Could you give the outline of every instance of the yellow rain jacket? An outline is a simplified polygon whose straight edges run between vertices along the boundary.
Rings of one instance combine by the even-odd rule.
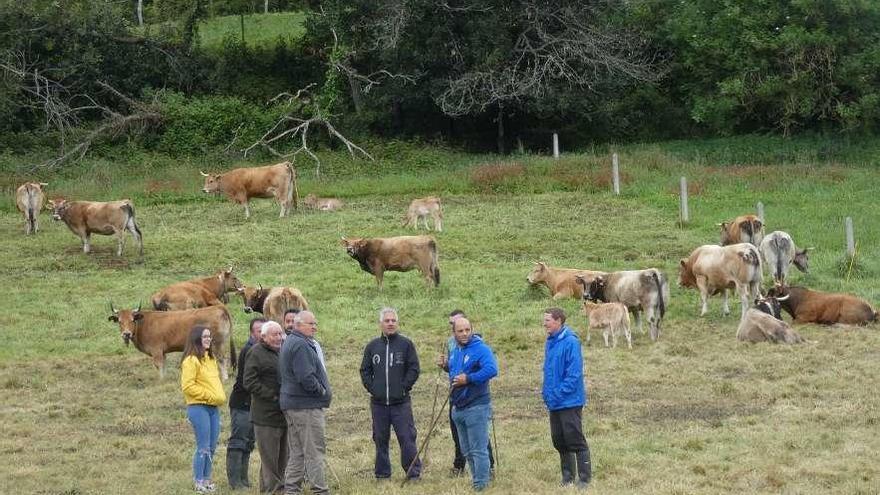
[[[216,360],[206,354],[200,361],[195,355],[186,356],[181,365],[181,386],[187,405],[196,404],[203,404],[217,406],[224,404],[226,400],[226,395],[220,378],[219,367]]]

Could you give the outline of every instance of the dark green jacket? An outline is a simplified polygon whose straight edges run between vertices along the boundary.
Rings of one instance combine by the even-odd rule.
[[[254,345],[249,351],[244,369],[243,383],[245,388],[251,393],[251,404],[250,411],[252,423],[262,426],[281,427],[286,427],[285,419],[279,405],[280,380],[278,373],[278,352],[262,342]]]

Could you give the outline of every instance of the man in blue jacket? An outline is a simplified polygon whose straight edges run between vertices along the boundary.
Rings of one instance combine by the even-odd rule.
[[[388,479],[391,475],[389,452],[390,431],[393,426],[400,447],[401,463],[407,478],[413,480],[420,478],[421,464],[417,457],[417,435],[412,411],[410,393],[420,374],[419,360],[413,342],[398,332],[398,315],[395,309],[386,307],[379,311],[379,324],[382,335],[370,341],[364,350],[360,373],[363,386],[371,396],[371,408],[373,439],[375,446],[374,476],[378,479]]]
[[[461,317],[454,320],[453,331],[457,344],[450,356],[448,366],[452,389],[450,399],[452,406],[452,418],[455,423],[461,448],[470,468],[474,490],[480,491],[487,487],[490,479],[490,467],[488,450],[489,434],[489,424],[492,412],[489,384],[489,380],[497,376],[497,364],[491,349],[482,341],[481,337],[474,335],[471,324],[467,318]]]
[[[582,410],[587,401],[584,383],[582,354],[580,340],[573,330],[565,324],[565,312],[559,308],[550,308],[543,313],[543,325],[547,333],[543,371],[544,377],[542,392],[543,399],[549,411],[551,436],[554,447],[559,453],[560,457],[563,485],[573,484],[576,469],[578,477],[578,488],[586,489],[591,479],[591,468],[589,448],[582,430]]]

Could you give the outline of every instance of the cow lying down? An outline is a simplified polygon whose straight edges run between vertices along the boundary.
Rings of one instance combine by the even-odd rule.
[[[752,343],[765,342],[791,344],[804,343],[804,339],[785,322],[780,319],[779,302],[772,298],[757,298],[756,307],[748,309],[738,327],[736,336],[737,340]]]
[[[801,287],[786,287],[777,285],[768,291],[769,296],[777,298],[784,310],[791,315],[796,323],[815,323],[829,325],[835,324],[858,325],[864,325],[878,320],[878,314],[869,303],[853,295],[815,291]]]

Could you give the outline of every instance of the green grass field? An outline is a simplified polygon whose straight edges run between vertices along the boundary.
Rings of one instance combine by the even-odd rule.
[[[11,199],[12,186],[26,176],[13,170],[29,158],[0,155],[2,276],[9,291],[0,303],[0,393],[0,493],[83,494],[123,493],[138,494],[191,493],[190,462],[194,444],[179,386],[178,355],[170,357],[168,377],[161,382],[148,357],[123,345],[117,326],[107,321],[109,299],[119,306],[135,306],[167,283],[205,275],[232,263],[244,283],[300,287],[316,313],[334,392],[327,425],[331,488],[335,493],[470,494],[469,479],[448,477],[453,447],[445,420],[435,432],[421,484],[400,488],[401,468],[395,467],[393,484],[375,484],[368,401],[356,371],[364,344],[378,333],[376,309],[386,304],[399,307],[403,332],[415,340],[424,369],[413,395],[419,435],[425,435],[439,375],[432,363],[447,338],[446,314],[455,307],[465,310],[499,357],[500,375],[492,384],[499,458],[498,476],[489,494],[567,492],[558,488],[558,464],[540,395],[544,334],[540,324],[541,310],[554,304],[545,289],[528,288],[525,278],[536,259],[555,266],[600,269],[660,267],[674,285],[662,337],[657,343],[636,331],[633,350],[603,348],[597,335],[584,351],[590,398],[584,417],[594,463],[593,493],[713,494],[718,493],[877,494],[880,404],[876,390],[878,327],[833,329],[803,325],[796,329],[813,343],[796,346],[748,345],[735,341],[736,316],[721,317],[719,299],[712,298],[708,317],[699,318],[698,294],[675,287],[677,261],[698,245],[717,242],[716,223],[754,210],[756,201],[765,203],[768,230],[787,230],[801,246],[813,246],[810,275],[794,271],[794,282],[822,290],[851,292],[877,304],[880,249],[876,162],[857,152],[853,160],[824,160],[816,148],[766,150],[754,145],[752,159],[720,141],[709,148],[678,143],[620,147],[624,183],[619,198],[610,194],[608,154],[565,154],[562,158],[478,156],[390,143],[376,150],[376,163],[356,162],[340,155],[324,154],[324,179],[315,179],[307,162],[301,164],[300,194],[340,195],[346,202],[345,210],[330,214],[299,211],[284,220],[270,201],[254,201],[250,222],[238,206],[200,193],[199,168],[218,170],[230,164],[147,155],[127,159],[95,158],[49,179],[51,195],[100,200],[131,196],[145,240],[146,261],[138,264],[131,239],[122,258],[115,258],[115,240],[93,236],[93,254],[83,255],[78,238],[43,214],[40,234],[26,238]],[[428,289],[416,272],[386,274],[384,291],[341,250],[339,236],[385,236],[409,234],[399,223],[410,198],[437,193],[444,199],[444,231],[438,235],[442,284]],[[854,217],[859,257],[851,274],[844,266],[843,217]],[[691,180],[691,225],[678,227],[678,179],[684,174]],[[214,477],[225,494],[225,443],[229,433],[226,409]],[[245,340],[247,319],[237,298],[231,305],[237,345]],[[559,301],[578,330],[586,327],[575,300]],[[259,463],[254,455],[251,472],[255,482]]]
[[[306,15],[301,12],[284,12],[278,13],[244,15],[244,40],[249,46],[273,45],[280,38],[289,41],[299,38],[305,31],[303,24]],[[240,16],[218,16],[207,20],[200,25],[199,32],[202,47],[210,49],[220,47],[224,38],[230,36],[240,40],[242,38],[241,21]]]

